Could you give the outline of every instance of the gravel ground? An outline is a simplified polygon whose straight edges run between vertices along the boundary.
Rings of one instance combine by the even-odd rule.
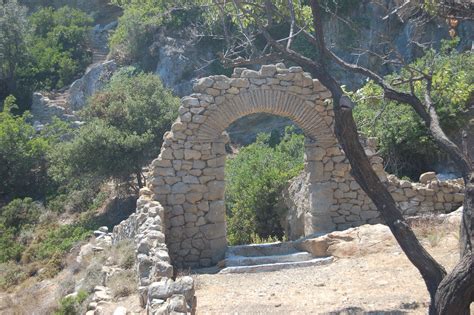
[[[429,298],[421,276],[395,243],[386,242],[377,245],[380,250],[363,256],[337,259],[330,265],[252,274],[206,274],[196,275],[197,314],[426,314]],[[431,254],[450,271],[458,260],[457,247],[458,238],[452,233],[433,240],[425,239],[424,244]]]

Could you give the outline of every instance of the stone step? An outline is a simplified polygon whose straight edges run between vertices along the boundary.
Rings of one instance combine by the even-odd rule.
[[[234,256],[257,257],[262,256],[285,255],[301,252],[294,247],[294,245],[290,242],[274,242],[276,243],[255,244],[245,245],[229,246],[226,253],[226,257],[229,258]]]
[[[306,252],[298,252],[290,254],[282,255],[260,256],[249,257],[243,256],[232,256],[226,259],[225,260],[225,266],[229,267],[234,266],[246,266],[257,265],[270,264],[290,262],[298,262],[312,260],[314,257],[310,253]]]
[[[267,272],[293,268],[317,266],[329,264],[333,261],[333,257],[315,258],[310,260],[295,262],[286,262],[270,264],[265,264],[249,266],[239,266],[227,267],[221,270],[219,273],[248,273]]]

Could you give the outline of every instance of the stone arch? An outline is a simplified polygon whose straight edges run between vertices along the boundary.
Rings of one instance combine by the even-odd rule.
[[[253,113],[264,112],[291,118],[305,133],[305,168],[309,185],[309,210],[304,217],[304,234],[308,235],[317,232],[325,232],[363,222],[361,215],[349,213],[365,207],[370,213],[364,220],[376,219],[369,202],[355,190],[359,189],[349,173],[350,167],[338,145],[333,131],[334,115],[329,91],[299,67],[286,68],[283,64],[261,66],[259,71],[236,68],[231,78],[221,75],[202,78],[194,86],[195,93],[181,99],[178,118],[165,135],[160,155],[152,162],[148,187],[153,194],[152,198],[162,204],[165,210],[164,220],[167,228],[166,241],[173,263],[178,266],[208,266],[222,259],[227,248],[224,198],[225,188],[224,168],[226,155],[225,145],[229,138],[224,131],[234,120]],[[344,213],[338,206],[344,202]]]
[[[244,92],[237,95],[228,97],[223,104],[210,110],[205,122],[201,125],[197,134],[197,141],[212,141],[218,138],[229,125],[236,120],[242,117],[256,113],[266,113],[289,118],[302,129],[306,137],[313,141],[334,143],[334,136],[329,126],[322,115],[314,109],[315,103],[297,95],[285,91],[269,89],[257,89]]]

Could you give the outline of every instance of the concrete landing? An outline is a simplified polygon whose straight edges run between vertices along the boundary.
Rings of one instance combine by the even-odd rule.
[[[289,254],[281,255],[257,256],[248,257],[242,256],[231,256],[225,260],[225,266],[229,267],[236,266],[247,266],[267,264],[281,263],[290,262],[297,262],[306,261],[310,260],[314,258],[311,253],[305,252],[297,252]]]
[[[264,264],[248,266],[239,266],[227,267],[221,270],[219,273],[227,274],[228,273],[250,273],[265,272],[274,271],[293,268],[304,267],[317,266],[329,264],[333,261],[333,257],[325,257],[323,258],[315,258],[310,260],[294,262],[284,262],[280,263]]]
[[[222,262],[224,267],[219,273],[249,273],[273,271],[292,268],[323,265],[332,262],[333,257],[315,257],[309,252],[300,250],[295,246],[295,242],[274,242],[276,243],[256,244],[233,246],[228,247],[225,260]]]

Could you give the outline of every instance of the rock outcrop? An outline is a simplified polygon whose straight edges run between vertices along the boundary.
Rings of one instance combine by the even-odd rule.
[[[387,225],[377,224],[375,225],[364,225],[342,231],[336,231],[320,236],[311,236],[295,241],[292,243],[297,249],[309,252],[316,257],[323,257],[332,256],[338,258],[363,256],[384,251],[385,248],[390,247],[397,244],[396,240]],[[462,207],[457,210],[449,214],[435,214],[428,217],[414,217],[408,221],[413,225],[416,220],[425,225],[431,222],[441,223],[450,226],[458,227],[461,221]]]
[[[94,65],[85,73],[83,77],[72,83],[69,89],[69,95],[67,99],[67,103],[71,110],[78,110],[85,106],[87,99],[97,91],[103,88],[109,81],[113,74],[117,69],[117,64],[112,60]]]
[[[285,231],[285,234],[291,241],[307,234],[304,230],[305,224],[305,219],[310,212],[309,189],[308,173],[303,172],[298,176],[291,180],[289,184],[283,189],[283,198],[285,205],[288,210],[285,218],[282,223],[282,225]]]

